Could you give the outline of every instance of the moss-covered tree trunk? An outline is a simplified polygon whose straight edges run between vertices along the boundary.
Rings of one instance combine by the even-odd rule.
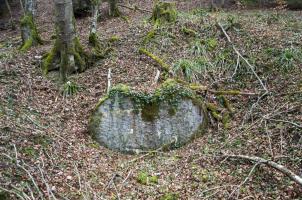
[[[117,3],[118,3],[118,0],[109,0],[110,9],[109,11],[109,15],[112,16],[117,17],[121,15],[120,11],[119,11]]]
[[[76,34],[74,15],[73,11],[72,0],[55,0],[56,30],[56,40],[53,49],[47,55],[44,59],[42,65],[45,75],[48,71],[59,68],[60,70],[60,77],[63,82],[67,81],[67,76],[72,73],[78,71],[84,71],[86,66],[86,60],[87,56],[82,47]]]
[[[43,43],[38,33],[35,22],[34,23],[35,5],[35,0],[24,0],[24,15],[22,18],[20,23],[21,29],[22,46],[20,48],[21,51],[25,51],[29,49],[32,46]]]
[[[153,9],[152,14],[151,20],[155,23],[159,24],[163,22],[175,22],[177,17],[177,15],[176,6],[174,2],[158,1],[156,1]]]

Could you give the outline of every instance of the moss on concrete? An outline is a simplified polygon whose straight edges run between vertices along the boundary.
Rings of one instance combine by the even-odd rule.
[[[200,106],[202,105],[202,101],[197,96],[195,92],[183,85],[182,85],[173,79],[168,79],[152,94],[141,92],[134,91],[128,86],[123,84],[119,84],[114,87],[110,90],[109,94],[105,95],[98,103],[96,107],[97,108],[106,100],[109,98],[113,98],[117,95],[128,97],[133,101],[137,109],[141,109],[145,119],[155,119],[156,116],[151,116],[152,114],[157,115],[159,111],[159,107],[160,103],[164,102],[168,103],[171,107],[171,115],[174,115],[176,113],[178,105],[182,99],[187,98],[192,99],[193,103]]]
[[[203,134],[206,129],[208,122],[207,114],[206,112],[207,108],[204,103],[203,99],[202,99],[192,90],[186,85],[179,83],[173,79],[169,79],[162,84],[152,94],[148,93],[135,91],[128,86],[123,84],[119,84],[115,86],[102,98],[98,102],[94,111],[89,120],[89,132],[95,140],[97,135],[96,135],[103,116],[99,112],[99,108],[106,100],[110,99],[120,101],[117,103],[122,103],[124,98],[129,98],[132,103],[133,101],[133,112],[136,112],[141,115],[141,119],[147,123],[151,123],[159,117],[160,111],[160,105],[168,105],[168,112],[171,117],[176,114],[178,110],[178,105],[183,100],[191,100],[194,105],[200,108],[200,113],[202,114],[203,118],[202,122],[192,135],[191,137],[184,141],[179,141],[176,139],[168,143],[163,144],[160,148],[164,151],[166,151],[177,148],[193,140]],[[135,153],[132,151],[125,151],[125,153]],[[107,144],[102,144],[100,144],[108,148]]]

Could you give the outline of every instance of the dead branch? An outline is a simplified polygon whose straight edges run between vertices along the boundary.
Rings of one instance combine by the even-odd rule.
[[[301,125],[297,123],[285,120],[273,119],[267,118],[263,118],[270,121],[280,122],[287,123],[293,125],[298,128],[302,129],[302,125]]]
[[[134,7],[125,5],[123,4],[118,4],[118,6],[132,10],[137,11],[137,10],[143,12],[152,13],[152,11],[140,8],[135,5]]]
[[[236,189],[232,191],[228,198],[231,198],[233,194],[237,191],[238,191],[237,196],[237,200],[240,194],[240,189],[249,179],[256,168],[259,164],[258,161],[252,168],[249,173],[247,177],[246,177],[242,183],[239,184],[241,185],[238,185]]]
[[[266,94],[267,92],[268,94],[268,91],[266,87],[260,78],[257,74],[254,69],[254,66],[251,65],[247,59],[243,57],[241,53],[240,53],[236,47],[232,42],[229,36],[226,31],[220,23],[218,23],[218,26],[224,34],[227,39],[227,41],[231,44],[233,49],[236,53],[249,67],[253,73],[260,83],[263,88],[264,88]]]
[[[273,161],[264,159],[259,157],[254,156],[238,155],[225,155],[225,157],[230,158],[234,158],[247,160],[261,164],[264,164],[275,169],[289,177],[292,180],[298,184],[302,187],[302,177],[301,177],[297,175],[293,172],[282,165],[279,164]]]
[[[143,54],[155,61],[160,67],[160,70],[170,73],[171,73],[171,67],[167,64],[161,59],[145,49],[141,48],[139,50],[140,55],[141,54]]]

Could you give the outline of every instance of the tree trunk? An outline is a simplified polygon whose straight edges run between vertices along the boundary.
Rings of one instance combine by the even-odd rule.
[[[92,15],[90,31],[89,38],[89,43],[94,47],[96,47],[98,44],[97,27],[97,25],[98,15],[99,11],[98,11],[100,0],[96,0],[93,2],[92,9]]]
[[[48,71],[59,68],[60,70],[60,78],[64,83],[67,79],[67,75],[77,71],[84,71],[85,69],[87,56],[82,47],[76,34],[74,14],[73,11],[72,0],[55,0],[55,6],[56,24],[55,22],[56,30],[56,35],[57,37],[53,49],[47,55],[44,59],[42,65],[45,75]]]
[[[109,0],[110,9],[109,11],[109,15],[115,17],[117,17],[121,15],[120,10],[119,12],[118,6],[117,4],[118,0]]]
[[[72,0],[74,13],[76,16],[80,16],[85,15],[91,11],[91,8],[95,2],[95,1],[99,1],[97,0]]]
[[[25,0],[24,3],[24,15],[22,19],[21,20],[21,29],[22,45],[20,49],[21,51],[25,51],[29,49],[31,46],[39,44],[42,44],[42,41],[39,35],[34,21],[35,7],[35,0]]]
[[[8,0],[5,0],[5,3],[10,16],[10,21],[11,29],[13,29],[14,31],[15,27],[15,26],[12,14],[11,8],[9,3]]]

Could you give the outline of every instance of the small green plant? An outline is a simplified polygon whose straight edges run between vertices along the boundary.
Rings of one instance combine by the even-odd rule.
[[[189,82],[193,82],[196,78],[199,73],[203,70],[204,66],[205,65],[201,65],[201,63],[195,62],[195,60],[191,61],[193,60],[184,59],[181,59],[173,66],[173,70],[175,74],[179,73],[183,75],[182,76],[186,79],[185,80]]]
[[[158,182],[158,177],[156,176],[150,176],[147,172],[143,171],[139,172],[137,179],[138,182],[144,185],[157,184]]]
[[[267,24],[273,24],[278,22],[280,18],[280,15],[278,13],[274,13],[267,16]]]
[[[64,84],[63,89],[63,96],[66,97],[71,96],[75,94],[79,91],[79,87],[76,83],[69,81],[68,81]]]
[[[206,9],[198,8],[199,9],[194,9],[192,12],[193,14],[199,16],[203,17],[208,15],[208,13]]]
[[[203,44],[202,46],[201,41],[197,40],[198,41],[194,41],[191,46],[190,52],[195,56],[201,56],[203,53]]]
[[[228,27],[227,29],[232,29],[236,30],[240,29],[241,26],[239,22],[238,17],[235,17],[234,15],[230,15],[227,17],[227,21]]]
[[[109,38],[109,42],[113,43],[119,41],[120,39],[120,37],[116,35],[113,35],[113,36]]]
[[[138,182],[144,185],[147,185],[148,181],[148,174],[147,173],[142,171],[143,172],[139,172],[137,179]]]
[[[152,183],[157,184],[158,182],[158,177],[156,176],[151,176],[149,179],[151,184]]]
[[[37,152],[39,151],[33,148],[34,147],[28,146],[30,147],[25,147],[21,152],[30,157],[34,158],[38,157],[39,152]]]
[[[206,40],[206,45],[208,50],[210,51],[214,50],[217,46],[218,45],[218,41],[214,38],[210,38]]]
[[[295,51],[294,53],[293,49],[285,49],[282,53],[280,57],[280,61],[282,68],[286,71],[287,71],[291,68],[293,67],[293,62],[295,58]]]
[[[183,27],[181,29],[182,33],[183,33],[188,36],[193,37],[197,36],[199,34],[194,30],[189,28]]]
[[[179,199],[179,195],[174,193],[168,193],[164,195],[159,199],[162,200],[175,200]]]

